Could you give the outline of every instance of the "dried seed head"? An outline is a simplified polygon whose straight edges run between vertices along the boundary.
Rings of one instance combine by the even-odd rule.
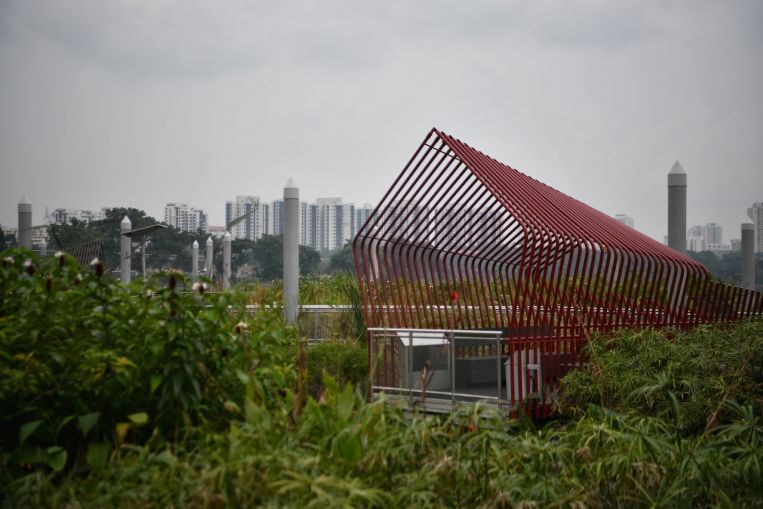
[[[245,322],[241,321],[236,324],[235,329],[236,334],[240,334],[248,328],[247,324]]]
[[[90,264],[94,269],[95,273],[97,277],[101,277],[103,275],[104,271],[104,265],[102,261],[100,261],[97,257],[92,260]]]
[[[59,263],[59,267],[63,267],[65,263],[65,255],[62,251],[58,251],[53,255],[58,259]]]
[[[82,282],[82,275],[79,273],[77,273],[74,280],[74,285],[77,286]]]
[[[29,275],[33,275],[34,274],[36,269],[32,261],[30,260],[26,260],[23,265]]]
[[[3,258],[3,267],[9,266],[13,264],[13,260],[14,261],[12,257],[7,257]]]
[[[175,290],[175,289],[177,285],[177,280],[175,274],[171,274],[169,277],[169,286],[170,290]]]
[[[46,279],[45,288],[46,286],[46,291],[50,292],[52,289],[53,284],[53,280],[52,276],[48,276]]]
[[[192,285],[192,289],[200,294],[204,294],[205,290],[206,290],[207,286],[205,283],[197,282]]]

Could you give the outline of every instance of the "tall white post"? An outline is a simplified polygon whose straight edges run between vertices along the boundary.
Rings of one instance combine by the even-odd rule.
[[[39,257],[42,258],[47,256],[47,243],[45,239],[42,239],[41,243],[39,245]]]
[[[755,264],[754,241],[754,223],[745,222],[741,224],[741,254],[742,276],[741,287],[752,290],[756,290],[755,279]]]
[[[198,240],[194,240],[192,247],[192,260],[191,275],[193,280],[196,280],[198,276],[199,248]]]
[[[687,203],[686,199],[687,179],[686,173],[679,162],[676,161],[668,174],[668,246],[678,252],[686,254],[686,237],[687,233],[686,220],[686,213]]]
[[[211,280],[213,277],[213,267],[214,269],[213,260],[213,241],[210,235],[206,242],[205,260],[206,272],[206,277]]]
[[[131,279],[132,255],[131,251],[132,245],[131,238],[126,235],[132,228],[131,222],[127,214],[120,223],[120,278],[122,283],[129,283]]]
[[[299,229],[299,190],[291,177],[284,188],[284,212],[283,235],[283,283],[285,320],[287,324],[295,325],[297,321],[299,298],[298,294],[299,288],[299,245],[298,241]]]
[[[25,195],[18,205],[18,224],[17,235],[18,245],[25,248],[32,249],[32,205]]]
[[[231,264],[231,237],[230,232],[226,231],[223,237],[223,289],[227,289],[230,288]]]

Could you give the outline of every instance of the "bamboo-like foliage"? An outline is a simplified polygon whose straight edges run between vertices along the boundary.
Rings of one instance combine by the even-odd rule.
[[[295,417],[291,392],[268,403],[247,398],[245,415],[232,419],[228,432],[205,433],[178,443],[163,442],[123,448],[103,470],[71,471],[57,477],[39,469],[7,483],[6,499],[12,506],[61,505],[140,507],[178,506],[191,507],[631,507],[756,506],[763,495],[763,427],[759,373],[763,343],[762,322],[697,330],[692,338],[681,332],[671,338],[654,333],[651,338],[637,332],[593,342],[591,378],[571,377],[563,387],[580,397],[568,421],[551,422],[538,429],[527,419],[509,420],[479,405],[467,406],[446,417],[409,416],[383,402],[367,404],[363,395],[324,376],[324,392],[316,399],[308,398]],[[700,410],[687,399],[679,402],[679,413],[673,413],[670,393],[654,393],[649,381],[667,374],[693,371],[698,379],[712,380],[704,385],[693,381]],[[627,366],[627,343],[647,343],[654,352]],[[739,352],[701,351],[700,345],[727,344],[747,338]],[[602,384],[608,409],[586,400]],[[725,387],[724,396],[710,401],[715,387]],[[737,377],[742,371],[753,377],[755,385]],[[680,343],[695,343],[689,350],[672,349]],[[683,366],[689,351],[700,358]],[[649,393],[651,407],[641,399]],[[623,348],[613,350],[613,340]]]

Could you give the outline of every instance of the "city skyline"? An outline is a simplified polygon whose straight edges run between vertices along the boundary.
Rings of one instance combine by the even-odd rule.
[[[611,216],[624,211],[637,220],[638,230],[660,241],[666,232],[665,176],[677,158],[688,173],[688,224],[720,223],[731,236],[748,206],[761,200],[763,148],[759,141],[763,126],[763,65],[761,61],[763,4],[752,2],[570,2],[563,6],[533,2],[489,2],[479,9],[449,0],[435,9],[428,3],[388,2],[372,7],[329,0],[319,8],[308,2],[273,5],[230,3],[211,5],[166,1],[151,8],[121,1],[53,3],[9,1],[0,4],[0,66],[5,72],[0,97],[0,225],[14,225],[14,206],[26,194],[35,205],[34,222],[39,225],[44,205],[96,209],[105,205],[132,205],[158,218],[167,197],[210,211],[210,224],[221,224],[223,211],[216,206],[239,192],[279,198],[287,178],[292,175],[306,200],[338,194],[377,204],[429,127],[436,126],[529,175]]]

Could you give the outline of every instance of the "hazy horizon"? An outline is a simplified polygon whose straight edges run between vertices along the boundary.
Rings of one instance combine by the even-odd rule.
[[[161,220],[166,202],[182,202],[207,211],[210,225],[223,224],[225,200],[247,193],[269,201],[280,197],[286,180],[293,176],[305,201],[338,195],[348,202],[376,204],[432,126],[438,127],[504,163],[610,215],[622,213],[634,218],[638,230],[660,241],[667,232],[667,173],[677,159],[688,173],[688,226],[713,222],[723,225],[725,242],[737,237],[748,206],[763,200],[763,3],[753,1],[600,2],[480,2],[448,1],[364,3],[334,0],[320,3],[164,1],[45,2],[8,0],[0,4],[0,171],[0,225],[16,227],[16,205],[25,194],[34,205],[33,224],[41,224],[45,208],[137,207]]]

